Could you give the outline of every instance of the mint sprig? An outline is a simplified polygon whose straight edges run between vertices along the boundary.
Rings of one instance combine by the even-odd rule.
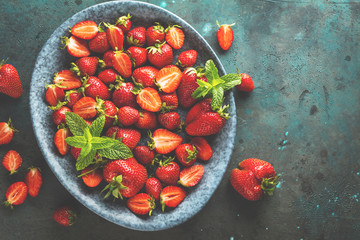
[[[224,100],[224,95],[225,91],[229,90],[235,86],[241,84],[242,77],[238,74],[233,73],[225,75],[219,77],[218,70],[213,61],[211,59],[206,62],[205,67],[205,74],[208,82],[203,81],[198,79],[197,82],[199,86],[193,93],[192,97],[196,99],[199,98],[212,98],[211,104],[211,108],[215,111],[221,108]]]
[[[79,156],[76,163],[76,169],[79,171],[94,163],[95,158],[96,154],[109,159],[125,159],[129,158],[133,156],[131,150],[124,144],[120,141],[115,139],[104,136],[100,137],[104,127],[105,121],[105,116],[103,115],[100,116],[92,122],[90,127],[81,117],[76,114],[71,112],[67,112],[65,116],[67,125],[74,136],[66,138],[65,140],[69,145],[74,147],[81,148]]]

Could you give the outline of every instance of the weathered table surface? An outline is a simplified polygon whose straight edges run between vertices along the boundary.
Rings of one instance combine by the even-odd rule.
[[[84,8],[103,1],[14,0],[10,1],[0,0],[0,58],[9,58],[8,62],[17,67],[24,87],[24,94],[18,101],[0,95],[0,121],[6,121],[10,115],[15,125],[22,132],[16,135],[10,145],[0,146],[0,159],[10,148],[19,151],[24,159],[23,170],[18,176],[8,176],[4,168],[0,167],[0,197],[5,200],[5,192],[10,183],[21,179],[26,168],[32,165],[40,166],[45,182],[38,198],[28,198],[24,204],[11,210],[0,207],[0,239],[137,239],[143,237],[149,239],[238,239],[358,239],[360,235],[360,164],[359,160],[360,142],[360,73],[359,69],[360,5],[358,1],[337,0],[333,1],[293,0],[283,1],[273,0],[253,1],[233,0],[225,1],[205,0],[147,1],[165,8],[182,17],[201,33],[218,54],[227,72],[235,72],[236,68],[251,75],[257,87],[252,94],[235,94],[238,120],[236,141],[230,164],[220,185],[204,209],[186,223],[168,230],[157,232],[139,232],[123,228],[105,220],[85,208],[70,195],[57,180],[47,165],[37,145],[32,127],[28,101],[31,75],[37,55],[52,32],[66,19]],[[281,181],[273,197],[268,197],[256,202],[247,202],[233,190],[229,182],[229,173],[242,159],[255,157],[270,161],[281,176]],[[63,228],[52,220],[53,210],[64,203],[76,207],[80,216],[77,223],[70,228]],[[218,47],[216,37],[216,20],[222,23],[237,22],[234,27],[235,39],[232,48],[225,53]]]

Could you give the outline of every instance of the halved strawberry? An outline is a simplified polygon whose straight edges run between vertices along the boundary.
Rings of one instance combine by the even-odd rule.
[[[22,159],[19,153],[14,150],[9,150],[5,155],[2,162],[3,166],[10,172],[10,176],[11,175],[17,172],[22,163]]]
[[[88,167],[82,170],[81,175],[83,182],[89,187],[95,187],[99,185],[103,179],[102,172],[100,168],[95,169],[91,166]]]
[[[193,166],[183,169],[180,173],[180,178],[179,183],[185,187],[190,187],[194,186],[200,181],[203,176],[204,172],[204,167],[201,165],[193,165]]]
[[[159,95],[157,91],[153,88],[147,87],[148,88],[141,89],[136,98],[136,100],[140,107],[145,110],[152,112],[157,112],[160,110],[162,103]]]
[[[66,123],[65,120],[65,116],[66,112],[71,112],[71,111],[68,107],[64,106],[63,106],[58,109],[57,109],[52,113],[52,117],[53,121],[57,126],[61,124],[65,124]]]
[[[127,78],[131,76],[132,74],[132,64],[130,58],[126,53],[118,51],[116,51],[114,57],[113,55],[112,63],[115,70],[119,72],[119,73],[122,77]]]
[[[65,155],[69,152],[70,148],[70,146],[66,143],[65,139],[70,136],[70,130],[67,128],[60,128],[56,133],[54,138],[54,142],[58,150],[61,155]]]
[[[88,44],[85,40],[78,38],[74,36],[72,36],[69,38],[65,37],[61,38],[61,41],[65,46],[66,47],[69,54],[75,57],[86,57],[90,55],[90,51],[88,45]]]
[[[159,129],[155,130],[152,137],[152,142],[150,147],[156,150],[156,152],[162,154],[166,154],[171,152],[174,150],[182,143],[183,139],[182,137],[176,134],[165,129]]]
[[[66,106],[70,108],[74,108],[73,107],[77,101],[81,99],[83,96],[84,95],[80,92],[76,90],[69,90],[71,91],[67,91],[65,95],[65,99],[67,103]]]
[[[172,25],[174,26],[170,26],[165,30],[166,34],[165,38],[167,43],[172,47],[175,49],[179,49],[183,46],[185,38],[185,36],[183,32],[178,25]]]
[[[165,206],[170,207],[176,207],[183,201],[186,196],[186,191],[180,187],[176,186],[166,186],[162,191],[160,195],[160,200],[162,207],[162,211],[166,210],[165,209]]]
[[[106,24],[104,25],[109,28],[107,29],[106,34],[106,35],[111,47],[115,51],[120,51],[123,49],[124,37],[123,31],[118,27],[114,25],[110,25]]]
[[[219,27],[218,31],[217,32],[217,37],[220,47],[224,50],[228,50],[232,44],[234,37],[233,31],[231,28],[231,26],[235,25],[235,23],[228,25],[230,24],[224,24],[220,26],[219,22],[217,20],[216,22]]]
[[[46,84],[45,89],[46,87],[45,97],[46,101],[52,106],[55,106],[60,102],[64,101],[65,97],[65,93],[63,89],[53,84],[49,85]]]
[[[160,90],[166,93],[170,93],[175,91],[178,87],[180,83],[182,77],[182,73],[180,69],[174,65],[170,65],[163,68],[156,74],[156,82],[159,87]]]
[[[87,21],[83,21],[76,24],[71,28],[71,34],[79,38],[88,40],[94,38],[98,32],[98,27],[96,23],[94,21],[86,20]]]
[[[205,161],[207,161],[212,157],[213,153],[213,151],[211,147],[205,138],[201,137],[194,137],[190,142],[190,144],[194,145],[198,151],[198,156],[197,154],[198,159]]]
[[[39,192],[42,185],[42,176],[40,172],[40,169],[35,167],[31,167],[27,173],[25,177],[25,182],[28,188],[28,192],[30,196],[35,197],[37,196]]]
[[[93,98],[89,97],[84,97],[77,101],[76,103],[73,107],[73,112],[77,114],[81,117],[85,119],[90,119],[96,116],[97,112],[98,105],[96,101]]]
[[[134,213],[139,215],[143,215],[147,214],[151,215],[152,210],[155,208],[155,204],[154,200],[149,194],[145,193],[139,193],[134,196],[128,199],[127,203],[127,207]]]
[[[6,200],[4,203],[6,207],[11,206],[9,207],[13,208],[13,205],[18,205],[22,204],[25,200],[27,196],[28,190],[28,188],[24,182],[16,182],[9,186],[9,187],[6,192]]]
[[[6,144],[10,143],[13,137],[14,132],[15,132],[19,131],[17,130],[13,127],[11,119],[9,117],[9,121],[7,123],[5,122],[0,122],[0,145],[5,144]]]
[[[79,76],[78,76],[73,72],[69,70],[63,70],[54,75],[55,76],[53,82],[64,90],[67,90],[76,89],[80,87],[81,87],[82,83]]]

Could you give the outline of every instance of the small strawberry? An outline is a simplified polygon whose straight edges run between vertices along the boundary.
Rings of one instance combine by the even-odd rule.
[[[132,61],[134,67],[139,67],[145,64],[147,60],[147,50],[144,48],[133,46],[132,46],[128,48],[127,53],[130,57]]]
[[[91,166],[88,167],[82,170],[81,175],[83,182],[89,187],[94,187],[98,186],[101,182],[103,178],[101,169],[97,168],[95,169]]]
[[[75,57],[86,57],[90,55],[90,51],[88,45],[88,44],[85,40],[78,38],[74,36],[69,37],[71,38],[63,37],[61,39],[61,43],[64,44],[64,48],[66,48],[69,54]]]
[[[114,51],[120,51],[123,49],[124,37],[123,31],[118,27],[114,25],[104,24],[104,25],[109,28],[106,31],[106,35],[110,45]]]
[[[43,182],[42,180],[42,176],[39,168],[33,167],[31,167],[27,173],[25,177],[25,182],[28,188],[28,192],[30,196],[35,197],[37,196],[39,192]]]
[[[47,85],[45,81],[45,89],[46,87],[45,97],[46,101],[52,106],[54,106],[58,105],[59,102],[63,102],[65,98],[65,93],[63,89],[54,84],[48,85]]]
[[[162,68],[159,71],[156,75],[156,83],[159,87],[160,90],[166,93],[170,93],[175,91],[178,87],[181,81],[182,77],[182,73],[180,69],[174,65],[170,65]]]
[[[58,86],[64,90],[70,90],[79,88],[82,84],[80,77],[78,77],[75,73],[70,70],[63,70],[54,75],[55,76],[53,82]]]
[[[157,43],[160,43],[164,41],[165,37],[164,27],[162,26],[157,22],[156,21],[156,25],[149,27],[146,31],[146,37],[147,45],[149,46],[153,46]]]
[[[241,82],[241,84],[237,85],[236,88],[240,91],[247,92],[251,92],[253,91],[255,87],[253,81],[249,75],[244,73],[240,73],[242,74],[238,74],[242,77]]]
[[[151,148],[156,150],[157,153],[162,154],[166,154],[171,152],[174,150],[182,143],[183,139],[182,137],[176,134],[165,129],[158,128],[160,129],[155,130],[152,137],[151,138],[152,142],[150,145]]]
[[[180,127],[181,123],[180,115],[176,112],[167,112],[163,113],[160,113],[158,116],[158,121],[160,124],[160,125],[169,130],[174,130]]]
[[[136,160],[140,163],[144,165],[146,165],[150,163],[154,160],[155,156],[155,151],[150,149],[150,147],[146,146],[137,146],[133,149],[133,153]]]
[[[112,99],[115,105],[119,108],[123,107],[124,106],[129,106],[135,108],[137,107],[136,97],[137,96],[133,94],[132,91],[134,88],[134,84],[130,82],[121,82],[116,86],[112,96]]]
[[[83,94],[82,93],[75,90],[69,90],[71,91],[67,91],[65,95],[65,101],[67,102],[66,106],[70,108],[72,108],[78,100],[80,100],[83,96]]]
[[[131,28],[132,24],[130,18],[132,17],[129,13],[127,16],[123,16],[119,17],[115,24],[118,27],[123,31],[123,34],[127,34],[128,32]]]
[[[110,47],[107,37],[107,36],[105,32],[99,32],[94,38],[89,41],[89,50],[92,52],[100,53],[104,53],[111,48]]]
[[[108,68],[114,67],[113,66],[112,60],[114,55],[115,55],[114,51],[108,50],[110,51],[106,51],[103,56],[103,61],[105,62],[105,66]]]
[[[151,66],[143,66],[145,67],[141,67],[134,70],[132,77],[134,82],[141,84],[144,87],[149,87],[154,88],[156,87],[155,83],[155,79],[156,75],[159,71],[159,70]]]
[[[56,110],[52,113],[52,117],[53,121],[57,126],[61,124],[66,124],[65,117],[66,112],[71,112],[71,109],[67,108],[69,107],[63,106],[62,107]]]
[[[130,57],[125,53],[124,52],[116,51],[114,57],[113,55],[112,63],[114,68],[122,77],[127,78],[131,76],[132,74],[132,65]]]
[[[79,76],[93,76],[95,73],[98,67],[99,63],[99,59],[96,57],[83,57],[79,59],[74,63],[71,63],[71,65],[70,70],[77,74]]]
[[[158,124],[156,114],[153,112],[145,111],[145,110],[140,112],[140,116],[139,119],[135,125],[137,128],[142,129],[149,129],[151,130],[157,128]]]
[[[235,25],[235,23],[229,25],[227,24],[220,25],[218,21],[216,21],[216,22],[219,27],[218,31],[217,32],[217,37],[220,47],[224,50],[228,50],[232,44],[234,37],[233,31],[231,28],[231,26]]]
[[[132,91],[133,93],[137,94],[136,99],[137,102],[142,109],[152,112],[157,112],[160,110],[162,103],[158,91],[153,88],[147,87],[145,88]]]
[[[135,46],[142,47],[145,45],[146,41],[146,37],[145,32],[146,34],[146,29],[143,27],[136,27],[128,32],[126,38],[128,44],[132,46]]]
[[[66,206],[56,209],[53,215],[53,219],[58,223],[63,226],[67,227],[72,225],[74,224],[77,217],[77,216],[73,209],[67,206]]]
[[[109,86],[111,84],[115,84],[113,83],[117,82],[115,81],[120,79],[120,75],[113,69],[108,69],[104,70],[98,74],[98,78],[105,84]]]
[[[184,44],[185,36],[182,30],[180,29],[181,27],[177,25],[173,25],[171,26],[170,26],[165,30],[166,34],[165,38],[167,43],[172,47],[175,49],[179,49],[182,48],[183,44]]]
[[[187,187],[192,187],[196,185],[202,179],[204,172],[205,171],[203,166],[201,165],[193,165],[193,166],[183,169],[180,173],[180,178],[179,182],[182,186]]]
[[[127,203],[127,207],[134,213],[138,215],[144,215],[149,214],[150,217],[152,212],[152,211],[155,207],[155,203],[153,198],[148,194],[144,193],[139,193],[134,196],[128,199]]]
[[[188,50],[179,54],[178,59],[176,65],[183,68],[192,67],[195,65],[197,58],[197,51],[195,50]]]
[[[205,138],[201,137],[194,137],[190,142],[190,144],[194,145],[198,151],[198,156],[197,154],[198,159],[205,161],[207,161],[212,157],[213,153],[213,151],[211,147]]]
[[[178,97],[176,92],[169,93],[165,93],[161,92],[162,93],[159,93],[161,99],[163,103],[164,104],[172,110],[173,110],[177,109],[178,105]]]
[[[0,92],[5,94],[13,98],[18,98],[23,94],[23,90],[20,78],[17,71],[15,67],[9,64],[5,64],[6,60],[2,60],[0,63]]]
[[[119,123],[126,127],[130,126],[134,124],[138,121],[140,117],[139,112],[138,110],[129,106],[124,106],[119,109],[117,114]]]
[[[162,191],[160,195],[160,200],[162,207],[162,211],[166,210],[165,209],[165,206],[174,208],[175,207],[176,207],[183,201],[186,196],[186,194],[185,190],[180,187],[176,186],[166,186]]]
[[[76,24],[71,28],[71,34],[81,39],[85,39],[88,40],[94,38],[98,32],[98,28],[97,24],[93,21],[85,20],[87,21],[83,21]]]
[[[147,58],[150,63],[159,69],[160,69],[165,66],[170,65],[172,64],[173,60],[173,51],[169,44],[165,42],[161,43],[158,43],[153,46],[147,48],[148,50]]]
[[[69,152],[70,148],[70,146],[66,143],[65,139],[70,136],[70,130],[67,128],[59,128],[56,133],[54,138],[54,142],[60,154],[64,156],[65,155]]]
[[[9,117],[9,121],[7,123],[5,122],[0,122],[0,145],[6,144],[10,143],[13,137],[14,132],[18,132],[18,130],[17,130],[13,127],[11,119]]]
[[[135,148],[136,144],[137,145],[141,138],[141,133],[137,130],[129,128],[120,128],[116,133],[116,138],[122,138],[122,142],[131,149],[131,150]]]
[[[89,76],[91,77],[86,77],[83,83],[83,84],[85,88],[84,92],[86,96],[94,98],[94,99],[99,98],[104,99],[102,100],[107,100],[111,98],[111,94],[107,87],[101,80],[94,76]]]
[[[175,151],[176,157],[181,164],[186,167],[192,166],[195,162],[196,161],[198,152],[195,146],[186,143],[178,146]]]
[[[9,205],[12,209],[14,205],[18,205],[22,204],[25,200],[27,196],[28,190],[28,188],[24,182],[16,182],[9,186],[9,187],[6,192],[6,200],[4,203],[4,204],[7,208]]]
[[[171,185],[175,186],[177,183],[179,179],[180,172],[180,168],[178,164],[173,161],[175,159],[170,157],[169,158],[164,160],[159,163],[159,167],[156,170],[155,174],[158,179],[164,184],[167,185]]]
[[[22,159],[19,153],[13,150],[9,150],[5,155],[2,162],[3,166],[10,172],[10,176],[11,175],[17,172],[21,165],[23,160]]]
[[[89,97],[84,97],[79,100],[76,103],[73,107],[73,112],[77,114],[84,119],[89,119],[94,118],[97,114],[97,108],[99,107],[97,103],[93,98]]]
[[[101,108],[97,110],[100,114],[104,114],[105,116],[105,123],[104,127],[106,128],[111,127],[114,123],[118,110],[114,103],[112,101],[106,100],[102,102],[102,100],[98,101],[98,102],[101,106]]]
[[[160,199],[160,194],[162,190],[162,186],[160,181],[156,178],[154,177],[150,177],[152,178],[148,178],[145,184],[145,192],[149,194],[151,196],[157,201],[161,200]]]

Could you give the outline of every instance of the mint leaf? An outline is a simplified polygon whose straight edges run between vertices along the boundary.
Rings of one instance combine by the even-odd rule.
[[[93,149],[100,149],[109,148],[111,147],[119,141],[106,137],[93,137],[90,142],[92,146]]]
[[[84,136],[87,141],[90,141],[92,138],[92,134],[91,134],[89,126],[87,126],[84,130]]]
[[[91,150],[87,155],[83,156],[81,156],[81,152],[77,160],[76,165],[76,169],[79,171],[83,170],[85,168],[90,165],[94,162],[94,159],[96,154],[96,150]]]
[[[80,152],[79,157],[78,159],[85,156],[90,152],[91,152],[92,148],[92,147],[91,143],[87,142],[87,144],[83,147],[82,147]]]
[[[205,64],[205,74],[207,78],[209,83],[214,86],[213,81],[214,80],[219,78],[218,71],[218,70],[215,65],[213,61],[213,60],[209,59]]]
[[[110,159],[127,159],[131,157],[133,157],[132,151],[124,144],[121,142],[117,140],[116,139],[117,143],[113,145],[109,148],[101,149],[98,150],[98,154],[103,157]]]
[[[238,80],[240,80],[241,82],[242,76],[239,76],[241,75],[234,73],[230,73],[232,74],[228,74],[221,77],[220,78],[226,82],[226,83]]]
[[[224,90],[226,91],[229,90],[238,85],[241,84],[241,80],[237,80],[233,81],[225,83],[222,85]]]
[[[90,132],[93,137],[100,137],[100,136],[105,124],[105,117],[103,114],[96,119],[94,120],[89,128],[90,128]]]
[[[72,112],[66,112],[65,117],[66,123],[68,126],[73,135],[77,136],[81,136],[84,135],[84,129],[89,126],[88,125],[80,116]]]
[[[222,106],[224,93],[224,89],[220,86],[216,88],[213,88],[212,91],[212,95],[211,106],[212,110],[216,111],[217,110]]]
[[[65,139],[66,143],[70,145],[71,146],[78,148],[82,148],[86,146],[87,142],[87,141],[84,136],[75,136],[71,137],[68,137]]]

